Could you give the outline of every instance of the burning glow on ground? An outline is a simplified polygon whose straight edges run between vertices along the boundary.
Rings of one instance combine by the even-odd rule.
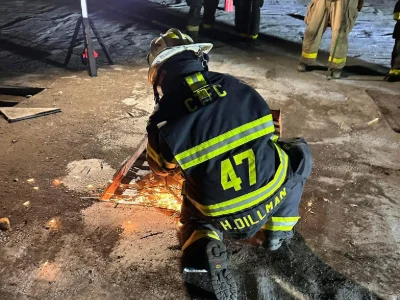
[[[182,202],[181,190],[182,186],[182,180],[168,176],[167,178],[156,176],[150,173],[139,180],[131,182],[130,184],[122,184],[119,188],[125,189],[122,195],[118,196],[114,200],[116,203],[140,205],[145,206],[150,206],[172,210],[176,211],[180,211]]]
[[[135,231],[137,228],[136,224],[130,220],[124,220],[121,226],[123,230],[123,234],[126,235],[127,235]]]
[[[54,187],[58,186],[62,184],[62,181],[59,179],[54,179],[51,184],[52,184],[53,188]]]
[[[48,230],[54,230],[59,228],[59,222],[56,222],[58,221],[54,218],[52,219],[46,224],[45,228]]]

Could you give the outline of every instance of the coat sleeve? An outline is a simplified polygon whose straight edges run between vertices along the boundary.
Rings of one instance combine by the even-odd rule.
[[[176,170],[178,166],[171,152],[166,143],[162,140],[158,126],[159,124],[156,112],[150,116],[146,129],[148,133],[147,156],[147,160],[152,171],[157,175],[166,176],[172,173]]]

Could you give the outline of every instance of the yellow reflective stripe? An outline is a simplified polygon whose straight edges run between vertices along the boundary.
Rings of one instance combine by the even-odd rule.
[[[203,75],[199,72],[196,73],[186,77],[185,79],[189,87],[191,88],[192,92],[195,92],[202,87],[206,85],[207,85],[207,83]]]
[[[195,31],[199,31],[199,26],[195,26],[187,25],[186,28],[187,31],[193,31],[191,32]]]
[[[147,144],[147,153],[153,161],[154,161],[161,167],[165,167],[168,169],[174,169],[177,165],[176,163],[167,161],[163,158],[162,154],[158,154],[150,145],[151,144]]]
[[[258,34],[252,35],[244,33],[239,33],[238,35],[241,37],[253,39],[255,39],[253,40],[257,39],[259,35]]]
[[[151,144],[147,144],[147,153],[153,161],[155,161],[159,166],[163,166],[161,157],[160,156],[150,145]]]
[[[296,216],[298,217],[271,217],[268,221],[262,228],[263,229],[275,231],[289,231],[293,229],[293,228],[297,223],[300,218],[300,217]]]
[[[267,224],[263,226],[262,229],[273,231],[290,231],[292,230],[294,226],[277,226],[269,224]]]
[[[290,222],[296,222],[301,218],[299,217],[272,217],[270,220],[273,222],[281,223]]]
[[[333,62],[335,64],[341,64],[346,62],[346,57],[344,58],[332,58],[332,56],[329,56],[329,57],[328,61],[331,62]]]
[[[186,250],[185,249],[196,241],[202,238],[208,237],[209,238],[220,240],[219,236],[218,235],[215,231],[207,230],[195,230],[190,237],[185,243],[182,248],[182,251]]]
[[[314,53],[307,53],[303,51],[302,52],[302,57],[309,59],[316,59],[318,54],[318,52]]]
[[[183,159],[205,150],[217,144],[227,140],[248,130],[267,123],[272,122],[272,116],[271,114],[268,115],[238,127],[225,133],[213,138],[198,145],[194,147],[184,151],[176,155],[175,158],[181,165]],[[272,126],[268,126],[268,130],[269,132],[272,128],[274,132],[273,122]]]
[[[256,139],[274,132],[274,128],[273,126],[255,132],[251,134],[237,140],[231,143],[225,145],[211,152],[205,154],[199,157],[181,165],[182,169],[186,170],[187,169],[194,166],[211,159],[222,154]]]
[[[271,139],[275,144],[279,139],[279,135],[274,135],[276,134],[272,135]]]
[[[400,69],[391,69],[389,72],[389,74],[394,75],[400,75]]]
[[[288,156],[284,151],[280,149],[278,145],[274,144],[276,148],[279,155],[280,164],[274,177],[268,184],[254,191],[236,198],[222,202],[217,204],[207,205],[203,205],[190,198],[189,195],[186,195],[193,204],[203,215],[208,216],[212,216],[214,217],[229,214],[235,213],[254,206],[259,204],[264,201],[272,195],[282,186],[285,181],[287,173],[288,161]]]
[[[393,15],[393,19],[399,21],[400,21],[400,12],[394,12]]]

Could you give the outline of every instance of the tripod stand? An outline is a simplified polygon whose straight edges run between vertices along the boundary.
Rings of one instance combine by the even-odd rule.
[[[81,0],[82,11],[82,15],[77,21],[71,43],[69,48],[67,54],[64,64],[66,67],[69,62],[74,48],[76,43],[76,39],[79,32],[81,26],[83,27],[84,43],[85,47],[84,54],[87,49],[88,66],[89,74],[92,77],[97,77],[97,72],[96,61],[93,48],[90,29],[92,29],[94,34],[102,49],[105,54],[108,61],[110,65],[114,64],[99,34],[92,21],[88,17],[87,11],[86,0]]]

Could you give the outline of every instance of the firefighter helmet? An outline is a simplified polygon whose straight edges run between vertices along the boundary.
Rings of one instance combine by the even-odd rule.
[[[199,58],[203,54],[207,54],[214,45],[210,43],[194,43],[191,37],[187,35],[182,33],[176,28],[170,29],[164,34],[157,38],[153,39],[150,45],[149,55],[148,53],[147,59],[149,66],[148,79],[150,83],[154,85],[157,75],[158,71],[163,63],[173,56],[177,54],[181,53],[185,51],[193,51]]]

